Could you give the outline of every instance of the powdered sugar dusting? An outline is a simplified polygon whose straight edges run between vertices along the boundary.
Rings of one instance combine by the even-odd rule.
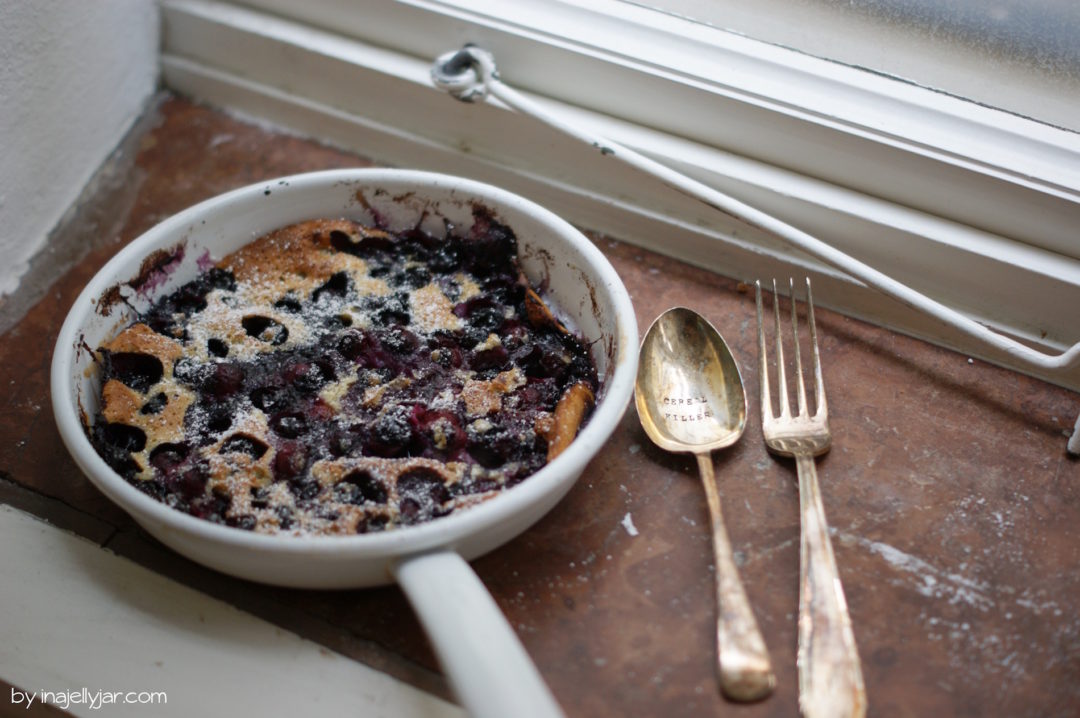
[[[484,501],[543,467],[554,406],[574,382],[596,390],[596,374],[586,351],[564,328],[535,323],[523,309],[524,284],[513,258],[514,238],[507,228],[491,225],[491,236],[437,238],[404,234],[399,236],[344,220],[316,220],[273,231],[230,255],[150,307],[121,337],[142,336],[144,341],[130,348],[121,340],[106,348],[105,378],[121,390],[108,395],[93,440],[106,461],[138,487],[179,510],[219,523],[270,533],[316,534],[378,531],[432,519]],[[176,417],[170,434],[153,428],[166,417]],[[572,438],[582,418],[560,422]]]

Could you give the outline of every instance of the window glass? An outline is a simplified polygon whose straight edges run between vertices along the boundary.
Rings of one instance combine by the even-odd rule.
[[[631,4],[648,7],[827,59],[858,66],[1064,128],[1080,132],[1080,3],[1075,0],[756,0],[752,4],[741,0],[626,0]]]

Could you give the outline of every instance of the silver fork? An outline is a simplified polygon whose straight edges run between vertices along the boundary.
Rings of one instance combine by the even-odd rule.
[[[772,453],[795,458],[799,482],[801,529],[798,664],[800,710],[808,718],[861,718],[866,713],[866,699],[860,664],[850,619],[830,540],[813,458],[830,450],[831,438],[809,278],[806,286],[814,381],[814,413],[809,413],[799,347],[794,285],[791,279],[791,318],[797,386],[797,414],[791,412],[784,361],[776,283],[773,279],[773,305],[775,317],[775,345],[780,415],[774,415],[771,400],[760,281],[756,283],[756,291],[760,368],[760,387],[763,433],[767,447]]]

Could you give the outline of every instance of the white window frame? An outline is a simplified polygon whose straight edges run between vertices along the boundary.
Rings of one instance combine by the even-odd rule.
[[[345,147],[389,164],[445,171],[486,180],[532,197],[578,224],[743,280],[808,272],[815,277],[815,298],[823,305],[999,363],[1010,361],[752,229],[497,104],[459,104],[432,86],[428,76],[433,57],[472,41],[493,52],[503,80],[555,112],[765,210],[993,328],[1053,352],[1080,339],[1075,318],[1080,296],[1080,135],[986,107],[613,0],[403,0],[392,2],[249,0],[243,5],[205,0],[163,0],[163,79],[168,88]],[[1044,377],[1080,389],[1080,370]]]

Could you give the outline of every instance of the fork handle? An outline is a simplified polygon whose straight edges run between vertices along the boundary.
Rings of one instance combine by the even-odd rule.
[[[865,689],[851,622],[830,539],[816,472],[814,457],[808,453],[798,453],[795,458],[798,472],[801,520],[800,589],[798,654],[799,700],[802,714],[807,718],[862,718],[866,711]]]
[[[717,652],[719,680],[722,692],[730,699],[738,701],[754,701],[763,699],[772,693],[775,681],[768,652],[751,609],[733,557],[733,553],[722,515],[720,498],[715,479],[711,454],[699,452],[696,456],[707,500],[713,537],[717,593]]]

